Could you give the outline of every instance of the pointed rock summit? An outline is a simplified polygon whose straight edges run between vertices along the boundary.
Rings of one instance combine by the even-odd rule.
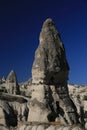
[[[46,20],[43,24],[42,29],[40,33],[40,35],[39,42],[40,42],[35,54],[35,58],[32,69],[32,75],[33,83],[40,83],[38,82],[49,84],[55,84],[63,82],[67,80],[68,78],[68,74],[69,68],[66,58],[64,46],[62,42],[59,34],[58,31],[57,31],[53,21],[50,18]]]
[[[6,80],[9,82],[17,82],[17,77],[14,71],[15,70],[11,70],[11,71],[8,76]]]
[[[76,108],[72,100],[70,99],[67,84],[69,68],[66,58],[65,50],[59,34],[52,20],[53,19],[47,19],[43,24],[42,29],[40,33],[40,37],[39,41],[40,41],[39,45],[35,53],[35,58],[32,69],[32,78],[31,97],[29,107],[29,116],[28,121],[33,122],[31,121],[42,122],[46,122],[58,120],[60,121],[60,124],[74,124],[78,123],[78,116]]]
[[[20,91],[18,83],[16,74],[15,74],[14,70],[11,70],[11,71],[8,76],[6,80],[7,84],[7,89],[8,93],[13,94],[20,94]]]

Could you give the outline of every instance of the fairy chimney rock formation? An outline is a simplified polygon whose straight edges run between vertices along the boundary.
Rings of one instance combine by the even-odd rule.
[[[65,50],[59,34],[57,31],[52,19],[47,19],[43,24],[42,29],[40,35],[40,42],[38,47],[35,53],[35,58],[32,69],[32,75],[31,98],[29,106],[29,114],[28,121],[35,121],[40,122],[55,121],[57,117],[63,125],[68,123],[71,124],[79,122],[78,121],[77,111],[75,106],[72,100],[70,99],[67,84],[69,68],[66,58]]]
[[[33,83],[38,83],[55,84],[60,83],[66,81],[67,81],[68,77],[69,66],[68,65],[66,58],[64,46],[61,40],[59,33],[58,33],[54,24],[51,18],[47,19],[43,24],[42,29],[40,33],[40,35],[39,42],[40,42],[35,54],[35,58],[32,69],[32,77]]]
[[[11,94],[20,94],[20,91],[17,79],[17,77],[14,71],[12,70],[9,74],[6,80],[7,86],[7,92]]]

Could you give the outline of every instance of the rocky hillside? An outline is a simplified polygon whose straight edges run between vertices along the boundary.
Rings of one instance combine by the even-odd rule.
[[[32,75],[31,79],[30,79],[24,83],[18,84],[17,77],[14,71],[12,70],[6,79],[4,78],[3,77],[0,81],[0,129],[3,130],[8,130],[12,129],[19,130],[84,130],[87,126],[86,125],[87,119],[86,118],[87,110],[86,112],[87,107],[86,102],[87,98],[86,94],[86,86],[81,86],[69,85],[67,84],[69,71],[69,66],[66,58],[66,54],[65,50],[64,45],[52,19],[47,19],[43,24],[40,34],[38,47],[35,53],[35,58],[32,67]]]

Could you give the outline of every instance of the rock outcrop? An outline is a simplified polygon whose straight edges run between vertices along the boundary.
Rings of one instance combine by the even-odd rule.
[[[44,124],[40,124],[36,125],[38,124],[35,124],[31,125],[23,125],[17,130],[84,130],[79,126],[74,126],[76,125],[72,126],[68,126],[60,125],[61,126],[57,125]]]
[[[20,90],[17,79],[15,72],[12,70],[9,74],[6,80],[7,90],[8,93],[13,94],[20,94]]]
[[[58,33],[54,24],[52,20],[51,19],[47,19],[44,23],[42,27],[42,29],[40,35],[40,42],[35,54],[35,58],[32,69],[32,75],[33,83],[39,83],[52,84],[56,84],[67,81],[68,77],[69,66],[68,65],[66,58],[64,46],[62,43],[59,33]]]
[[[1,124],[5,126],[12,127],[10,126],[14,127],[18,125],[21,121],[27,121],[29,109],[27,105],[28,101],[27,99],[26,99],[22,96],[20,96],[3,93],[1,94],[0,92],[0,124]]]
[[[35,58],[32,69],[32,83],[33,83],[31,87],[32,94],[31,95],[31,99],[29,107],[30,113],[28,114],[33,116],[29,116],[28,120],[31,121],[43,121],[41,122],[48,121],[55,121],[56,119],[60,121],[62,125],[63,124],[74,124],[78,123],[78,117],[76,108],[72,100],[70,99],[67,84],[69,68],[66,58],[65,50],[59,34],[57,31],[52,19],[48,19],[44,22],[40,35],[40,42],[38,47],[35,53]],[[42,120],[42,116],[44,111],[46,111],[46,114],[44,114],[44,118]],[[31,114],[35,112],[38,114]],[[40,106],[44,106],[44,110],[43,107]]]

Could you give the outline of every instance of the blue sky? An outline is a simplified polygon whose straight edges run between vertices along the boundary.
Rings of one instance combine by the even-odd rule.
[[[52,18],[61,36],[63,42],[65,46],[67,58],[70,67],[69,78],[69,83],[82,84],[87,84],[87,0],[42,0],[44,1],[39,0],[35,1],[36,0],[1,0],[0,3],[0,77],[4,76],[7,77],[8,73],[13,69],[15,70],[19,82],[28,80],[31,76],[32,63],[33,63],[35,51],[39,43],[39,33],[40,33],[43,22],[48,18]]]

